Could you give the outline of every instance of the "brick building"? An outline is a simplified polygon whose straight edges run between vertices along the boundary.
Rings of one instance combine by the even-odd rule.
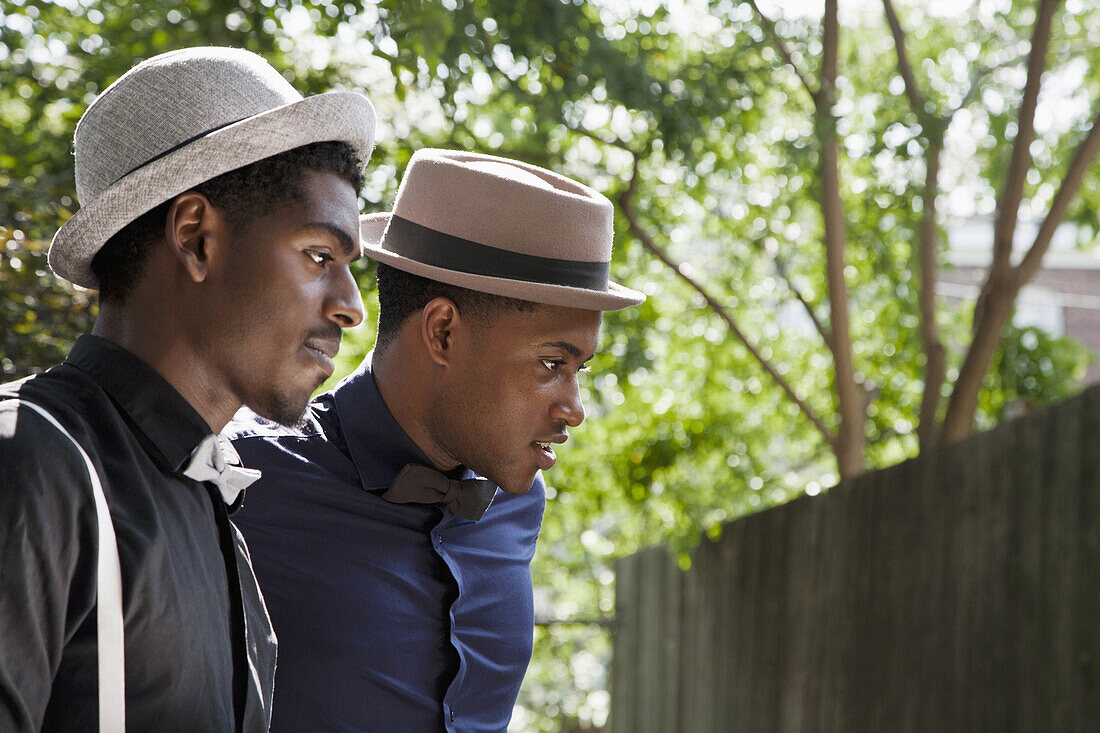
[[[1098,356],[1098,363],[1089,366],[1085,383],[1100,382],[1100,250],[1089,247],[1075,227],[1067,224],[1058,229],[1040,270],[1018,296],[1014,323],[1019,326],[1034,325],[1052,335],[1071,337],[1085,344]],[[942,272],[938,291],[945,299],[973,301],[977,296],[991,259],[993,225],[990,219],[971,219],[952,223],[947,227],[949,243],[948,266]],[[1021,224],[1016,234],[1014,258],[1015,263],[1033,240],[1038,225]]]

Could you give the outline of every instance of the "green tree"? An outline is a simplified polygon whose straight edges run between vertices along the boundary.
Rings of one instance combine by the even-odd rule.
[[[890,0],[876,17],[865,13],[841,33],[838,2],[827,1],[820,27],[806,18],[775,22],[752,3],[712,2],[696,18],[706,30],[696,33],[659,6],[638,15],[585,4],[534,3],[519,13],[510,5],[471,0],[449,7],[383,2],[378,36],[392,39],[396,50],[388,56],[396,73],[428,90],[436,82],[453,144],[507,153],[574,170],[600,183],[618,203],[630,236],[690,287],[725,324],[729,338],[753,356],[756,371],[777,386],[833,454],[841,477],[961,435],[998,417],[977,408],[1019,290],[1034,275],[1058,225],[1069,217],[1094,234],[1097,177],[1090,167],[1100,143],[1095,69],[1097,12],[1078,6],[1062,11],[1053,0],[990,9],[979,3],[957,17],[932,17],[917,7],[906,9],[920,32],[911,35]],[[944,252],[943,158],[969,146],[974,196],[996,201],[995,246],[988,276],[966,336],[957,314],[938,301],[936,286]],[[768,335],[745,295],[761,277],[772,280],[816,327],[818,343]],[[1042,76],[1072,75],[1087,64],[1072,121],[1037,136],[1034,121]],[[827,363],[812,370],[825,378],[795,383],[793,364],[776,357],[782,340],[816,351]],[[1011,244],[1022,213],[1043,223],[1020,264],[1010,265]],[[952,126],[961,115],[988,132],[979,138]],[[493,89],[471,104],[465,91],[476,86],[486,76]],[[956,185],[963,166],[952,160]]]

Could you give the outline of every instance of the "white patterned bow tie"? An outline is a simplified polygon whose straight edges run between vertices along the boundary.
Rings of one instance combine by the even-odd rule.
[[[241,492],[259,478],[262,474],[259,470],[242,467],[239,456],[228,439],[218,434],[208,434],[192,453],[190,461],[183,472],[184,475],[197,481],[209,481],[217,486],[226,504],[232,507],[237,501]]]

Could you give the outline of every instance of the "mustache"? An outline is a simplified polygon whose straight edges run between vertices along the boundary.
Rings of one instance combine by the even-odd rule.
[[[308,341],[315,338],[319,338],[325,340],[333,340],[338,343],[342,343],[342,329],[334,323],[330,323],[325,326],[312,329],[306,332],[302,341]]]

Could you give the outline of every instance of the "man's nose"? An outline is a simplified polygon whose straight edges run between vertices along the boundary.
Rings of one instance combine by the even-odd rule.
[[[581,397],[578,380],[574,376],[565,392],[553,405],[551,409],[551,417],[564,421],[570,427],[577,427],[585,420],[585,411]]]
[[[357,282],[351,272],[349,267],[343,267],[335,277],[325,304],[325,314],[328,319],[336,323],[343,328],[350,328],[358,325],[363,321],[365,314],[364,306]]]

